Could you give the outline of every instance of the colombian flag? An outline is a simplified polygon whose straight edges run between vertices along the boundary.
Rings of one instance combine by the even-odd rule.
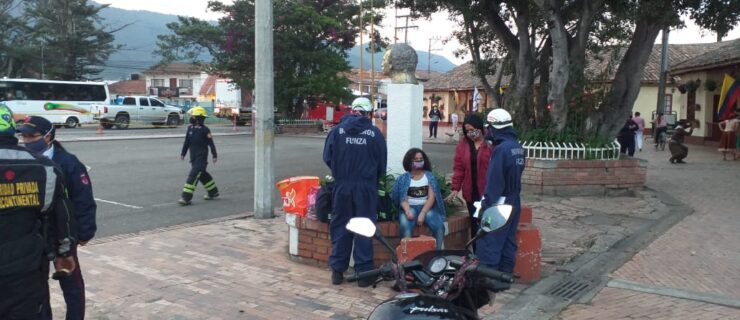
[[[718,106],[717,107],[717,112],[718,120],[721,121],[731,118],[733,114],[734,109],[740,96],[740,82],[730,76],[725,74]]]

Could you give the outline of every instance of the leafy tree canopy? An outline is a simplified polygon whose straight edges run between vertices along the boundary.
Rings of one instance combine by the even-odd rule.
[[[294,105],[293,101],[300,101],[309,96],[322,96],[329,100],[335,101],[348,98],[350,94],[346,89],[350,82],[342,74],[349,71],[346,50],[353,47],[360,31],[360,6],[355,2],[340,0],[275,0],[274,5],[274,76],[276,105],[283,111]],[[254,54],[255,13],[253,0],[236,0],[231,6],[214,0],[209,3],[209,10],[225,14],[216,24],[195,18],[179,17],[179,21],[168,25],[173,34],[159,36],[157,53],[162,56],[162,63],[177,61],[190,61],[207,65],[210,71],[230,78],[241,87],[247,89],[254,88],[255,59]],[[369,9],[369,2],[364,2],[363,23],[368,27],[372,13]],[[373,36],[381,49],[386,43],[376,31]],[[373,19],[375,24],[381,24],[383,16],[375,12]],[[375,1],[375,9],[385,7],[384,1]],[[205,52],[211,55],[212,61],[203,61],[202,57]]]

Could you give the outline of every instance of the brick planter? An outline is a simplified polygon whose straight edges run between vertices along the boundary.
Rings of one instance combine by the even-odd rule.
[[[289,252],[292,259],[299,262],[327,267],[329,256],[331,252],[331,242],[329,236],[329,224],[318,221],[300,217],[290,214],[286,214],[286,222],[290,226],[289,241]],[[445,249],[462,249],[470,237],[470,227],[467,212],[448,216],[448,224],[449,232],[445,238]],[[397,221],[379,222],[379,227],[382,233],[393,247],[397,247],[400,242],[398,225]],[[373,241],[374,245],[374,263],[377,268],[383,263],[391,260],[390,252],[377,241]],[[414,231],[414,236],[423,235],[431,236],[426,226],[421,227],[417,226]]]
[[[612,192],[627,191],[642,188],[646,181],[647,161],[631,158],[616,160],[551,160],[527,159],[526,166],[522,179],[525,190],[538,194],[565,196],[584,195],[605,195]]]

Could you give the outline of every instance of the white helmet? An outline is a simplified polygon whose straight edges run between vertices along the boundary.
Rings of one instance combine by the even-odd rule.
[[[356,110],[366,112],[371,112],[372,110],[372,105],[371,101],[367,98],[363,97],[360,97],[355,99],[352,103],[352,110]]]
[[[489,112],[487,116],[487,122],[491,125],[496,129],[501,129],[506,127],[513,126],[512,116],[505,109],[498,108]]]

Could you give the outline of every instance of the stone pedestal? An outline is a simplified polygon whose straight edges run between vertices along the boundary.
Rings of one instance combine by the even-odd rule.
[[[386,137],[388,149],[388,156],[387,171],[395,175],[399,175],[405,172],[402,165],[402,160],[405,153],[412,147],[422,148],[423,129],[422,125],[423,109],[423,86],[411,84],[388,84],[388,100],[387,133]]]

